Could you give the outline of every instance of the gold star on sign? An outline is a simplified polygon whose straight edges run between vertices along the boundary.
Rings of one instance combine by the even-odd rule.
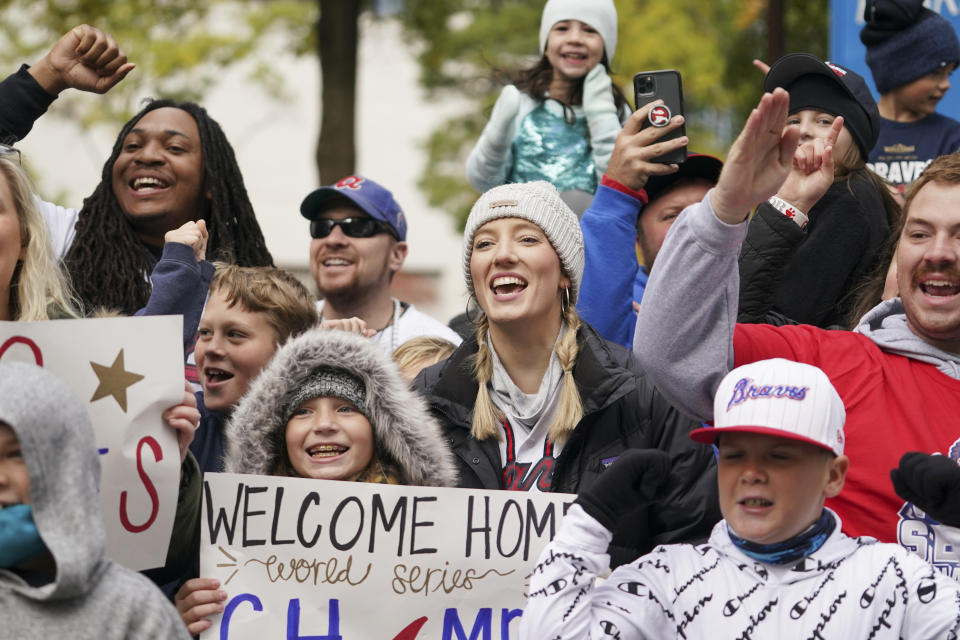
[[[91,361],[90,363],[99,380],[99,384],[90,402],[98,400],[107,396],[113,396],[122,410],[127,412],[127,397],[126,392],[127,388],[144,378],[145,376],[124,370],[124,351],[122,348],[112,365],[108,367]]]

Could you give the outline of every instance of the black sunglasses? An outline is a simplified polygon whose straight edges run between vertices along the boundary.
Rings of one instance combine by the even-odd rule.
[[[397,235],[391,226],[384,222],[368,217],[348,217],[343,219],[319,218],[311,221],[310,228],[310,236],[315,239],[324,238],[331,234],[335,226],[339,226],[346,236],[356,238],[364,238],[371,237],[379,233],[387,233],[397,239]]]

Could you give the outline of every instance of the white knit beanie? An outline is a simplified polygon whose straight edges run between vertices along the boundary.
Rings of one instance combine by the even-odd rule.
[[[502,218],[520,218],[530,221],[542,230],[558,256],[563,272],[571,282],[571,303],[576,304],[584,268],[584,240],[577,216],[563,201],[553,185],[545,181],[502,185],[485,192],[474,205],[468,217],[464,232],[464,270],[468,292],[475,295],[470,266],[474,237],[478,229],[488,222]]]
[[[564,20],[577,20],[589,25],[598,31],[604,43],[607,62],[610,63],[615,53],[617,44],[618,22],[617,12],[613,0],[548,0],[544,7],[541,20],[539,41],[540,47],[540,55],[544,53],[548,35],[553,25]]]

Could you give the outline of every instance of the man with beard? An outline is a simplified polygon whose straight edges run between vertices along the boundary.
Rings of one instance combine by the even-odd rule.
[[[301,214],[311,221],[310,268],[322,300],[317,303],[321,321],[327,326],[358,330],[375,339],[379,345],[390,353],[408,339],[422,335],[440,336],[458,345],[462,341],[457,334],[438,321],[390,295],[390,284],[395,273],[401,269],[408,250],[406,242],[407,220],[391,192],[372,180],[355,175],[345,177],[333,185],[319,188],[308,195],[301,204]]]
[[[896,259],[900,297],[884,301],[867,313],[853,332],[829,331],[806,325],[782,326],[736,324],[739,281],[737,262],[751,207],[774,195],[795,207],[801,194],[825,191],[833,181],[832,148],[818,139],[799,146],[796,127],[784,127],[790,96],[780,88],[763,96],[728,155],[718,183],[701,202],[687,208],[672,227],[660,251],[639,312],[634,350],[649,376],[675,406],[704,421],[713,419],[712,396],[725,372],[752,361],[780,357],[817,366],[827,374],[843,400],[847,414],[846,451],[851,463],[844,492],[826,503],[842,517],[846,534],[900,543],[952,577],[960,577],[960,530],[940,522],[933,514],[942,513],[950,492],[931,492],[916,501],[899,498],[889,477],[906,451],[939,452],[956,461],[960,456],[960,273],[960,215],[954,203],[960,194],[960,153],[937,158],[918,179],[906,200]],[[907,465],[902,471],[922,477],[924,470]],[[791,165],[801,168],[806,177],[797,181],[798,172],[791,172]]]

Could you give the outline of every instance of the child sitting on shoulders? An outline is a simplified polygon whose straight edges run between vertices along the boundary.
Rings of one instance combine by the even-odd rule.
[[[540,59],[534,67],[514,73],[513,83],[505,86],[495,105],[489,121],[467,160],[467,179],[479,193],[506,183],[546,180],[562,192],[579,191],[593,195],[610,158],[616,136],[632,109],[609,75],[609,64],[615,53],[617,40],[617,12],[612,0],[548,0],[543,10],[540,29]]]

